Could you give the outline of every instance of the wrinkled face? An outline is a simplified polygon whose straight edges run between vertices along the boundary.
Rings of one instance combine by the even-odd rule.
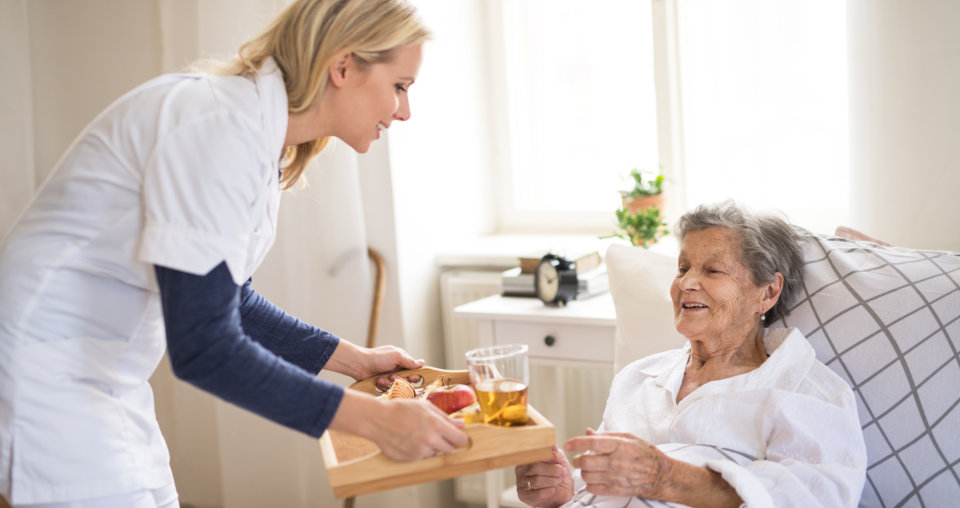
[[[671,295],[674,306],[676,329],[689,339],[717,345],[734,340],[742,340],[758,323],[764,289],[755,285],[749,271],[739,260],[739,233],[725,228],[714,227],[703,230],[690,232],[684,238],[678,260],[678,272],[671,286]]]
[[[396,47],[391,61],[358,67],[354,61],[350,77],[345,83],[342,106],[349,112],[340,119],[340,124],[335,127],[335,135],[359,153],[367,152],[371,143],[380,137],[382,131],[390,127],[394,120],[407,121],[411,115],[407,92],[415,80],[419,71],[422,56],[421,45]]]

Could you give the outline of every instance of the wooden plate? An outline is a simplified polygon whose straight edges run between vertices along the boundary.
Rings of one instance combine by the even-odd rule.
[[[398,462],[384,456],[377,445],[366,439],[339,431],[327,430],[319,440],[330,483],[338,499],[416,484],[440,480],[494,469],[550,459],[555,439],[554,426],[528,403],[529,425],[518,427],[502,427],[476,423],[467,425],[464,429],[470,439],[467,446],[452,453],[411,462]],[[468,371],[452,371],[425,367],[419,369],[397,372],[400,376],[421,375],[425,386],[440,376],[448,377],[451,383],[470,384]],[[354,383],[348,388],[376,394],[375,382],[379,376]]]

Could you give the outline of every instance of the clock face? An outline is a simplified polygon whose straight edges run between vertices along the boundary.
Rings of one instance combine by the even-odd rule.
[[[537,269],[536,278],[536,289],[538,297],[545,302],[551,302],[555,300],[560,287],[559,275],[555,265],[549,262],[541,262]]]

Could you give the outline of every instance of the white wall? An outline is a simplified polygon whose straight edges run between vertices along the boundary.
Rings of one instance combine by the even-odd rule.
[[[4,237],[31,197],[35,188],[33,137],[32,92],[30,70],[30,54],[27,5],[24,0],[0,0],[0,68],[8,70],[0,74],[0,185],[0,240]]]
[[[960,2],[953,0],[848,0],[850,84],[850,161],[852,173],[854,226],[875,237],[903,246],[960,251],[960,200],[957,195],[960,184]]]

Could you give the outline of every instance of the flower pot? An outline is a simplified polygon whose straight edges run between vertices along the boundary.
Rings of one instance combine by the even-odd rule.
[[[655,207],[663,213],[664,197],[663,193],[658,195],[635,198],[623,197],[623,208],[634,212],[641,211],[651,207]]]

